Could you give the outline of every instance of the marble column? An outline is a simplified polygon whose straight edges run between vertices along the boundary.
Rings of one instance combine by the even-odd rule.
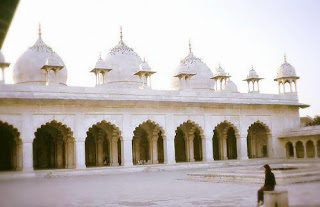
[[[297,159],[297,154],[296,147],[296,143],[293,143],[293,149],[294,155],[294,159]]]
[[[316,140],[312,141],[314,142],[314,149],[315,153],[314,154],[315,156],[313,157],[318,158],[318,154],[317,145],[317,141]]]
[[[172,138],[168,139],[168,138],[164,139],[163,138],[164,154],[164,163],[167,164],[174,164],[176,163],[175,158],[175,152],[174,139]]]
[[[111,165],[113,166],[117,166],[119,165],[118,160],[118,140],[117,138],[113,138],[111,142],[111,146],[112,160],[109,161],[111,161]]]
[[[23,141],[22,146],[23,162],[22,172],[23,171],[27,172],[29,171],[33,171],[33,146],[32,141]]]
[[[307,151],[306,142],[303,142],[304,156],[304,158],[307,158]]]
[[[227,136],[225,133],[222,138],[222,149],[223,147],[222,154],[222,158],[223,160],[227,160],[228,159],[227,154]]]
[[[243,135],[241,136],[236,138],[237,142],[237,158],[241,160],[247,160],[248,158],[247,141],[247,136]]]
[[[122,161],[121,165],[126,166],[133,166],[132,153],[132,139],[128,137],[129,138],[123,138],[125,139],[121,140],[121,159]]]
[[[58,141],[56,144],[56,167],[59,168],[63,168],[63,143],[62,141]]]
[[[75,144],[76,154],[76,169],[84,169],[86,168],[85,161],[85,141],[83,140],[76,140]]]
[[[203,161],[205,162],[209,162],[214,160],[213,157],[213,147],[212,138],[209,137],[211,136],[206,136],[205,138],[201,139],[202,143],[202,153]]]
[[[163,137],[164,156],[164,164],[172,164],[176,163],[175,158],[175,145],[174,143],[175,133],[176,135],[174,125],[175,127],[175,125],[173,121],[173,115],[171,114],[166,114],[165,132],[166,133],[162,135]]]
[[[98,138],[96,145],[96,158],[97,166],[103,166],[104,160],[103,145],[103,138]]]
[[[189,137],[189,154],[190,152],[189,156],[189,160],[190,162],[194,162],[195,161],[194,156],[194,137],[195,136],[191,135]]]
[[[187,135],[184,137],[185,146],[186,160],[188,163],[190,160],[190,150],[189,143],[190,145],[189,138]]]
[[[152,158],[153,158],[152,162],[153,164],[157,164],[159,163],[158,158],[158,135],[156,135],[158,134],[154,135],[152,139],[152,143],[153,147],[152,146],[153,153]]]

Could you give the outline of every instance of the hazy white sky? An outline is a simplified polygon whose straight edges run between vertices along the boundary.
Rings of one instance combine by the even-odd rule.
[[[301,110],[301,115],[309,115],[313,116],[320,113],[319,81],[320,77],[320,1],[314,0],[218,0],[196,0],[192,1],[182,0],[168,1],[158,0],[21,0],[2,49],[3,53],[8,61],[12,63],[7,73],[8,81],[12,82],[12,67],[17,59],[29,46],[33,45],[37,38],[38,23],[41,22],[43,40],[57,52],[63,59],[68,69],[68,85],[87,86],[94,86],[95,80],[93,74],[89,74],[101,52],[104,57],[111,48],[119,42],[119,26],[123,27],[124,40],[128,46],[132,47],[141,57],[145,57],[152,69],[158,72],[153,78],[153,88],[163,88],[168,86],[169,74],[188,53],[188,39],[191,38],[194,55],[200,57],[214,72],[220,61],[222,67],[229,73],[241,92],[247,92],[247,84],[242,81],[246,76],[252,64],[261,77],[265,78],[261,83],[261,93],[278,93],[277,84],[273,80],[276,76],[277,69],[283,61],[283,54],[287,53],[287,61],[295,67],[297,73],[301,78],[298,82],[298,90],[300,102],[310,104],[310,108]]]

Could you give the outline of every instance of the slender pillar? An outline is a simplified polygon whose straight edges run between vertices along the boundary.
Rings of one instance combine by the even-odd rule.
[[[306,142],[303,142],[304,154],[304,158],[307,158],[307,151]]]
[[[58,141],[56,144],[56,167],[58,168],[62,168],[63,166],[63,148],[62,144],[63,145],[62,141]]]
[[[186,160],[188,163],[190,160],[190,149],[189,144],[190,144],[188,135],[187,134],[184,138],[185,146]]]
[[[121,140],[121,149],[122,155],[121,153],[122,159],[121,159],[122,161],[122,165],[125,166],[133,166],[132,155],[132,138],[131,140],[128,136],[128,138]]]
[[[103,146],[103,138],[98,138],[96,147],[97,151],[96,150],[97,155],[96,153],[97,159],[96,158],[97,163],[97,166],[103,166],[104,159]]]
[[[26,172],[33,171],[33,146],[32,141],[24,141],[22,144],[23,163],[23,165],[22,170]]]
[[[194,162],[195,161],[194,156],[194,136],[192,135],[190,136],[189,137],[189,151],[190,153],[189,158],[190,162]]]
[[[154,135],[152,140],[153,150],[153,156],[152,156],[153,158],[152,162],[153,164],[157,164],[159,163],[158,158],[158,136],[156,135]]]
[[[314,156],[315,154],[314,158],[318,158],[318,155],[317,144],[316,140],[313,141],[314,145],[314,152],[315,150]]]
[[[118,160],[118,140],[117,138],[113,138],[111,142],[112,160],[112,166],[117,166],[119,165]]]
[[[227,136],[224,132],[222,140],[222,144],[223,150],[222,149],[223,155],[222,159],[225,160],[227,160],[228,159],[227,154]]]
[[[294,142],[293,147],[294,155],[294,159],[297,159],[297,153],[296,148],[296,144]]]

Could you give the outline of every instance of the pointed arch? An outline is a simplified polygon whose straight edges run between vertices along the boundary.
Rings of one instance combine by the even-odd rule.
[[[303,143],[301,141],[297,141],[295,144],[297,158],[304,158],[305,154],[304,147]]]
[[[248,156],[250,159],[255,158],[259,158],[268,157],[269,155],[270,150],[268,149],[272,146],[269,146],[269,139],[271,139],[271,131],[268,125],[259,120],[254,122],[248,127],[247,132],[247,144]]]
[[[237,159],[237,140],[240,136],[239,133],[239,129],[232,123],[226,120],[224,120],[215,126],[213,134],[213,156],[215,160],[233,159]]]
[[[55,120],[51,121],[46,123],[37,128],[33,142],[33,161],[34,169],[46,169],[69,168],[75,168],[74,141],[73,132],[71,128],[64,124]]]
[[[121,164],[121,143],[122,137],[120,129],[114,124],[105,120],[96,123],[89,127],[86,133],[87,135],[85,142],[85,161],[87,167],[110,166],[117,166]]]
[[[201,126],[195,122],[191,120],[187,120],[179,125],[176,129],[176,135],[174,140],[175,144],[175,152],[176,162],[185,162],[202,161],[203,156],[202,143],[202,139],[204,139],[204,132]]]
[[[286,157],[289,158],[294,158],[294,148],[292,142],[288,141],[285,145],[286,153]]]
[[[312,140],[308,140],[306,143],[306,157],[309,158],[314,158],[315,156],[315,145],[313,141]]]
[[[156,164],[164,162],[164,150],[163,141],[165,138],[165,132],[162,126],[154,121],[148,119],[140,124],[136,127],[133,133],[134,135],[132,140],[132,144],[133,164]]]
[[[0,121],[0,171],[14,171],[21,170],[22,168],[22,142],[20,137],[20,133],[17,128],[10,124],[9,123]]]

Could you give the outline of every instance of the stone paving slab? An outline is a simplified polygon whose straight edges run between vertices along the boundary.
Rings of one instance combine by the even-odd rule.
[[[256,193],[261,185],[253,184],[215,183],[190,181],[186,180],[187,173],[195,173],[202,170],[191,169],[193,170],[168,171],[129,173],[106,175],[63,177],[39,178],[16,180],[4,180],[0,181],[0,207],[47,207],[51,206],[60,207],[98,207],[102,206],[121,207],[149,206],[160,207],[164,206],[177,207],[193,206],[200,207],[209,206],[216,207],[233,206],[248,207],[256,205]],[[301,206],[320,206],[320,196],[318,196],[320,187],[320,182],[312,182],[314,183],[294,184],[280,187],[288,190],[290,206],[296,207]]]

